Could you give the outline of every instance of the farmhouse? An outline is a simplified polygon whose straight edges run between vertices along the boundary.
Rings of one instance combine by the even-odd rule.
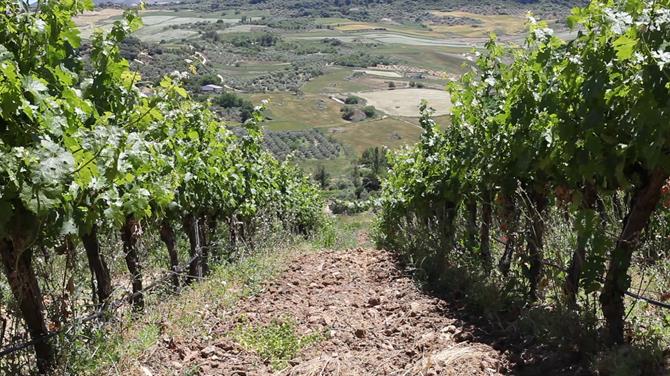
[[[218,85],[210,84],[209,84],[201,87],[200,90],[202,92],[219,93],[223,91],[223,87]]]

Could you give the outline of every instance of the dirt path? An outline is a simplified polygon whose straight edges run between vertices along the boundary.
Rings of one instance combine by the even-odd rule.
[[[507,372],[509,363],[500,353],[486,344],[474,342],[473,337],[458,320],[450,317],[445,303],[420,291],[411,279],[399,272],[391,255],[384,251],[358,249],[340,252],[324,252],[298,256],[289,269],[267,284],[261,293],[241,301],[232,310],[213,330],[212,339],[183,346],[166,346],[159,351],[164,365],[170,364],[175,374],[180,375],[187,369],[200,375],[495,375]],[[273,372],[272,368],[253,352],[247,351],[231,339],[231,333],[243,322],[258,327],[286,317],[293,320],[299,333],[328,333],[323,339],[299,352],[286,369]]]

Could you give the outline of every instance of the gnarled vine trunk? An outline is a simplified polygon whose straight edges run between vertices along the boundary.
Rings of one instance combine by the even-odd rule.
[[[569,267],[564,286],[566,300],[569,306],[574,307],[576,304],[576,297],[579,290],[579,283],[583,266],[586,256],[586,244],[588,240],[588,236],[582,231],[577,230],[577,243]],[[593,185],[584,186],[582,204],[582,210],[591,211],[595,210],[597,197],[595,188]]]
[[[647,224],[660,199],[662,187],[669,175],[660,169],[657,169],[644,175],[642,182],[631,197],[629,211],[624,220],[623,227],[613,250],[610,255],[609,264],[604,286],[599,299],[606,322],[610,343],[619,344],[624,343],[624,295],[630,286],[630,279],[628,272],[633,254],[640,242],[640,234]]]
[[[112,293],[112,288],[110,272],[108,267],[100,251],[100,246],[97,231],[97,225],[94,224],[88,232],[84,232],[80,236],[85,249],[89,266],[92,276],[95,280],[95,286],[94,290],[97,295],[98,305],[103,307],[107,304]]]
[[[172,226],[169,220],[165,219],[161,222],[160,231],[160,237],[166,246],[168,252],[170,263],[170,269],[173,274],[171,279],[174,290],[177,291],[179,288],[180,281],[178,272],[179,262],[178,254],[176,248],[176,239],[174,231]]]
[[[230,215],[227,220],[229,235],[229,242],[231,249],[236,249],[239,241],[238,237],[240,236],[238,234],[237,221],[234,215]]]
[[[139,312],[143,311],[144,307],[144,302],[142,276],[142,271],[137,246],[137,242],[142,232],[140,222],[131,215],[128,215],[121,231],[121,238],[122,238],[126,264],[131,275],[132,289],[133,293],[131,297],[131,301],[134,311]]]
[[[44,312],[44,307],[42,295],[34,268],[32,264],[32,251],[28,246],[28,236],[26,231],[35,230],[34,226],[25,224],[15,223],[10,235],[0,239],[0,255],[9,285],[30,334],[32,340],[39,340],[34,345],[39,372],[45,374],[53,367],[54,350],[50,342],[44,338],[48,333]]]
[[[211,251],[212,246],[211,242],[214,236],[214,232],[216,224],[216,220],[210,215],[203,215],[199,217],[199,225],[198,227],[199,231],[201,254],[201,261],[202,275],[205,276],[209,274],[210,270],[209,266],[209,262]]]
[[[476,248],[477,242],[477,234],[478,230],[477,225],[477,202],[473,199],[469,199],[466,204],[466,215],[467,213],[466,222],[466,246],[468,251],[472,251]]]
[[[200,234],[198,223],[198,221],[194,215],[188,214],[183,219],[183,226],[189,240],[191,261],[189,265],[189,272],[185,282],[189,284],[201,278],[202,278],[201,252],[200,241]]]

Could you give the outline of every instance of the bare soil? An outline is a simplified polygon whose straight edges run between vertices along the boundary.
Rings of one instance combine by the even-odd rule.
[[[426,100],[429,106],[435,109],[435,115],[440,116],[450,113],[452,107],[450,94],[444,90],[425,89],[413,88],[400,88],[398,89],[363,92],[353,93],[356,95],[365,99],[367,103],[388,114],[393,116],[418,117],[419,113],[419,107],[422,100]]]
[[[506,357],[489,345],[475,341],[471,327],[450,315],[447,303],[422,292],[409,277],[400,271],[392,256],[385,251],[365,249],[300,254],[285,272],[266,284],[262,292],[239,302],[212,330],[211,339],[188,344],[165,341],[158,346],[149,364],[143,368],[146,374],[182,375],[188,370],[199,375],[495,375],[509,373],[510,363]],[[274,370],[256,354],[245,350],[231,338],[231,333],[243,321],[255,326],[267,325],[274,320],[287,318],[294,321],[300,333],[327,333],[322,340],[304,349],[282,370]]]

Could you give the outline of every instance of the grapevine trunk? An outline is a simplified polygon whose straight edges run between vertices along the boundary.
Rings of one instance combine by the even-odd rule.
[[[127,216],[124,224],[121,230],[121,238],[122,238],[126,264],[131,275],[132,287],[132,292],[131,301],[134,311],[139,312],[143,311],[144,305],[142,274],[141,265],[139,259],[137,243],[141,230],[140,222],[132,216]]]
[[[54,349],[45,337],[48,333],[44,313],[44,308],[42,296],[35,272],[32,265],[32,250],[26,247],[26,238],[19,236],[12,239],[5,238],[0,240],[0,252],[6,276],[15,300],[18,304],[22,315],[31,337],[34,340],[39,340],[34,345],[38,366],[40,373],[45,374],[52,368],[54,357]]]
[[[85,249],[90,270],[95,280],[95,291],[97,295],[98,305],[103,306],[107,303],[112,292],[111,278],[109,269],[100,251],[100,246],[97,233],[97,225],[93,225],[90,230],[90,231],[82,233],[80,236]]]
[[[650,216],[656,207],[660,199],[662,187],[669,175],[663,171],[658,169],[643,176],[643,180],[632,196],[629,211],[624,220],[624,224],[614,249],[611,253],[604,286],[600,296],[600,301],[606,322],[610,342],[614,344],[620,344],[624,342],[624,294],[630,286],[630,278],[628,274],[632,256],[639,244],[641,231],[647,226]]]

